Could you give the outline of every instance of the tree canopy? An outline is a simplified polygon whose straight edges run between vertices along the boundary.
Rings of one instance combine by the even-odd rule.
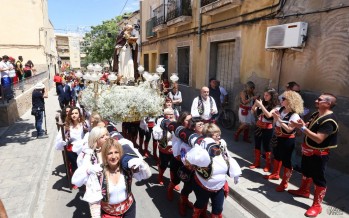
[[[86,33],[84,40],[90,45],[85,47],[86,56],[85,60],[85,64],[90,63],[97,63],[95,62],[101,63],[107,61],[112,70],[112,60],[115,44],[116,36],[119,30],[116,24],[122,20],[124,15],[120,15],[114,19],[103,21],[102,24],[96,26],[92,26],[90,32]]]

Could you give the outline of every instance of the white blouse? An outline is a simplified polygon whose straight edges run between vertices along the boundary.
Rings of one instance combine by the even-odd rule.
[[[117,204],[122,202],[126,200],[128,196],[126,189],[125,177],[122,172],[121,172],[118,183],[117,184],[113,184],[110,179],[108,182],[110,199],[109,200],[109,204]]]

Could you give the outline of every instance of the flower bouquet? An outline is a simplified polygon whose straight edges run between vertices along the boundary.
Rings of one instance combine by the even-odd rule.
[[[114,122],[129,122],[138,121],[145,117],[155,117],[161,115],[164,101],[164,98],[159,95],[156,90],[152,89],[149,83],[146,82],[138,86],[111,86],[99,84],[96,90],[96,85],[90,84],[82,93],[81,104],[91,111],[97,111],[103,118],[108,119]]]

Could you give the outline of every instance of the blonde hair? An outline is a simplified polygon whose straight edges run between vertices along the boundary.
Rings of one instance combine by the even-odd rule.
[[[285,91],[283,94],[283,95],[288,102],[288,106],[292,112],[294,112],[298,114],[303,114],[304,110],[303,102],[304,104],[304,102],[301,96],[297,92],[293,91]]]
[[[174,110],[171,108],[167,108],[165,109],[164,110],[164,115],[173,114],[174,114]]]
[[[119,167],[121,171],[121,163],[120,165],[121,158],[123,155],[123,151],[122,146],[118,141],[113,138],[108,138],[106,141],[105,145],[102,148],[102,157],[103,165],[106,167],[108,167],[108,164],[107,159],[108,153],[112,147],[115,147],[116,149],[119,153],[120,157],[119,162]]]
[[[98,126],[96,127],[95,127],[90,131],[88,141],[89,148],[94,149],[92,150],[96,149],[97,145],[98,138],[99,140],[104,134],[108,134],[108,130],[104,127],[100,127]]]
[[[99,124],[98,123],[102,121],[102,117],[96,112],[93,112],[90,117],[90,121],[93,117],[94,120],[92,124],[92,122],[90,123],[91,127],[95,127]]]
[[[206,135],[207,137],[211,137],[216,133],[217,133],[221,134],[221,130],[220,129],[216,124],[210,123],[205,125],[204,126],[203,131],[203,135]]]

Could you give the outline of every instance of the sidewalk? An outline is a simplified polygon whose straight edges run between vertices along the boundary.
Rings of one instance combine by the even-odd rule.
[[[59,106],[57,97],[52,94],[56,92],[52,89],[49,93],[49,98],[45,100],[47,116],[47,130],[49,137],[41,139],[36,139],[36,131],[34,125],[35,118],[31,115],[29,110],[14,124],[8,127],[0,128],[0,196],[5,206],[9,217],[21,217],[25,218],[32,217],[35,207],[41,183],[41,179],[48,159],[48,154],[53,145],[56,133],[56,126],[54,117]]]
[[[254,156],[253,152],[254,146],[252,143],[238,142],[233,141],[233,131],[229,131],[222,129],[222,137],[228,142],[228,146],[233,156],[241,166],[242,170],[242,176],[239,181],[238,185],[234,185],[233,180],[229,179],[230,195],[242,206],[256,217],[305,217],[304,214],[308,208],[312,205],[313,199],[313,195],[308,199],[293,196],[286,191],[281,193],[275,191],[275,187],[281,182],[281,179],[277,181],[264,179],[263,175],[267,174],[261,168],[252,170],[248,168],[254,160]],[[340,173],[334,169],[327,168],[326,172],[327,176],[328,189],[323,204],[323,212],[318,216],[319,218],[332,216],[337,218],[344,217],[349,217],[349,175]],[[290,181],[288,189],[298,189],[301,182],[302,175],[298,172],[294,171]],[[261,165],[264,166],[264,161],[262,158]],[[335,161],[331,157],[329,161]]]

